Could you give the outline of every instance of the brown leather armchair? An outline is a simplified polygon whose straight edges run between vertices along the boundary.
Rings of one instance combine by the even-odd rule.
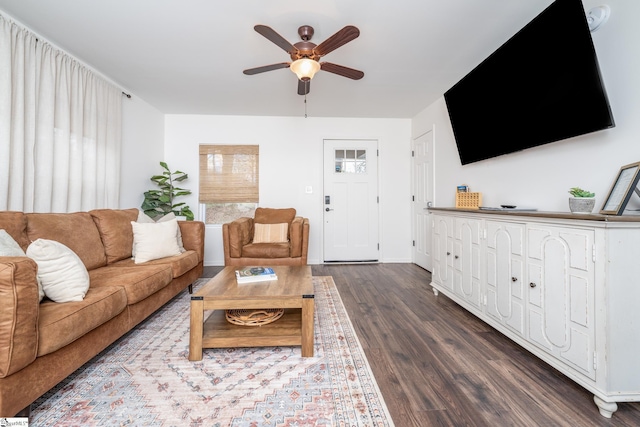
[[[223,241],[225,262],[225,266],[255,266],[262,265],[266,266],[281,265],[306,265],[308,252],[309,224],[308,218],[296,216],[296,210],[292,208],[283,209],[257,208],[254,218],[243,217],[223,225]]]

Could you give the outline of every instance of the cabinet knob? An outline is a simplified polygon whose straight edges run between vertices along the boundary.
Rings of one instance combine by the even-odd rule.
[[[460,257],[457,255],[455,255],[454,258],[457,259]]]
[[[532,282],[528,285],[532,288],[535,288],[536,287],[536,283]]]
[[[447,252],[446,255],[448,256],[452,253],[449,252]]]
[[[512,282],[516,282],[518,279],[515,277],[513,277],[511,278]]]

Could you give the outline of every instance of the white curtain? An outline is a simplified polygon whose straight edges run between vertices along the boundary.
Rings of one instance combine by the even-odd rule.
[[[0,15],[0,210],[12,210],[28,212],[66,212],[85,211],[97,208],[117,208],[119,200],[122,106],[122,91],[93,73],[73,58],[39,39],[33,34]]]

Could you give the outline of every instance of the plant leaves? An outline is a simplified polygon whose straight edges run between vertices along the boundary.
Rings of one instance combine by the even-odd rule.
[[[171,172],[166,162],[162,161],[160,165],[164,170],[161,175],[154,175],[149,179],[156,184],[160,189],[144,191],[144,200],[141,207],[144,212],[152,218],[172,212],[185,217],[189,220],[195,219],[193,213],[184,202],[173,204],[174,197],[184,196],[192,194],[191,190],[175,187],[173,182],[181,182],[188,179],[188,174],[178,170]]]

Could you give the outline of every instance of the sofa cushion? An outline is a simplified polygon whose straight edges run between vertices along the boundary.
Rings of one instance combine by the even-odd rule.
[[[165,264],[161,265],[128,266],[121,266],[115,264],[90,271],[91,284],[91,288],[119,286],[124,288],[127,298],[127,305],[134,304],[142,300],[168,285],[173,279],[172,270],[169,265]]]
[[[37,275],[45,295],[50,299],[58,303],[74,301],[82,301],[89,287],[89,275],[86,268],[78,256],[70,249],[61,243],[45,239],[37,239],[28,246],[26,254],[38,264]]]
[[[283,243],[288,241],[288,234],[289,224],[285,223],[271,224],[266,224],[256,223],[254,226],[254,232],[253,243]]]
[[[254,215],[254,223],[271,224],[285,223],[290,224],[293,220],[296,215],[296,210],[293,208],[276,209],[272,208],[257,208]]]
[[[251,243],[253,244],[245,245],[242,249],[242,257],[253,258],[284,258],[289,257],[290,250],[289,243]]]
[[[24,251],[29,246],[30,241],[27,235],[27,218],[23,212],[3,211],[0,214],[0,229],[5,229],[21,247]]]
[[[136,221],[139,209],[133,208],[124,210],[104,209],[93,210],[89,212],[95,222],[104,246],[104,250],[106,255],[106,262],[110,264],[132,256],[133,235],[131,225],[131,221]]]
[[[91,216],[85,212],[75,213],[27,213],[27,234],[31,242],[41,238],[62,243],[78,255],[88,270],[102,266],[106,264],[105,252],[99,232]]]
[[[82,301],[74,302],[58,303],[46,300],[40,304],[38,352],[39,357],[53,352],[67,345],[121,313],[127,307],[127,299],[125,291],[122,287],[113,286],[107,287],[90,288],[85,297]]]
[[[0,265],[0,299],[2,306],[0,313],[0,378],[4,378],[23,368],[35,360],[37,352],[39,303],[38,288],[36,277],[36,263],[28,257],[6,257]]]
[[[134,262],[138,264],[157,259],[172,256],[179,255],[181,252],[177,242],[177,234],[178,226],[176,218],[169,221],[158,223],[138,223],[132,220],[131,224],[133,231],[133,249],[135,253]]]
[[[143,264],[135,264],[132,259],[122,260],[114,264],[114,266],[123,267],[144,267],[152,265],[159,265],[170,266],[172,271],[172,277],[174,278],[179,277],[186,273],[198,265],[200,261],[197,253],[191,249],[179,255],[168,257],[150,261]]]

